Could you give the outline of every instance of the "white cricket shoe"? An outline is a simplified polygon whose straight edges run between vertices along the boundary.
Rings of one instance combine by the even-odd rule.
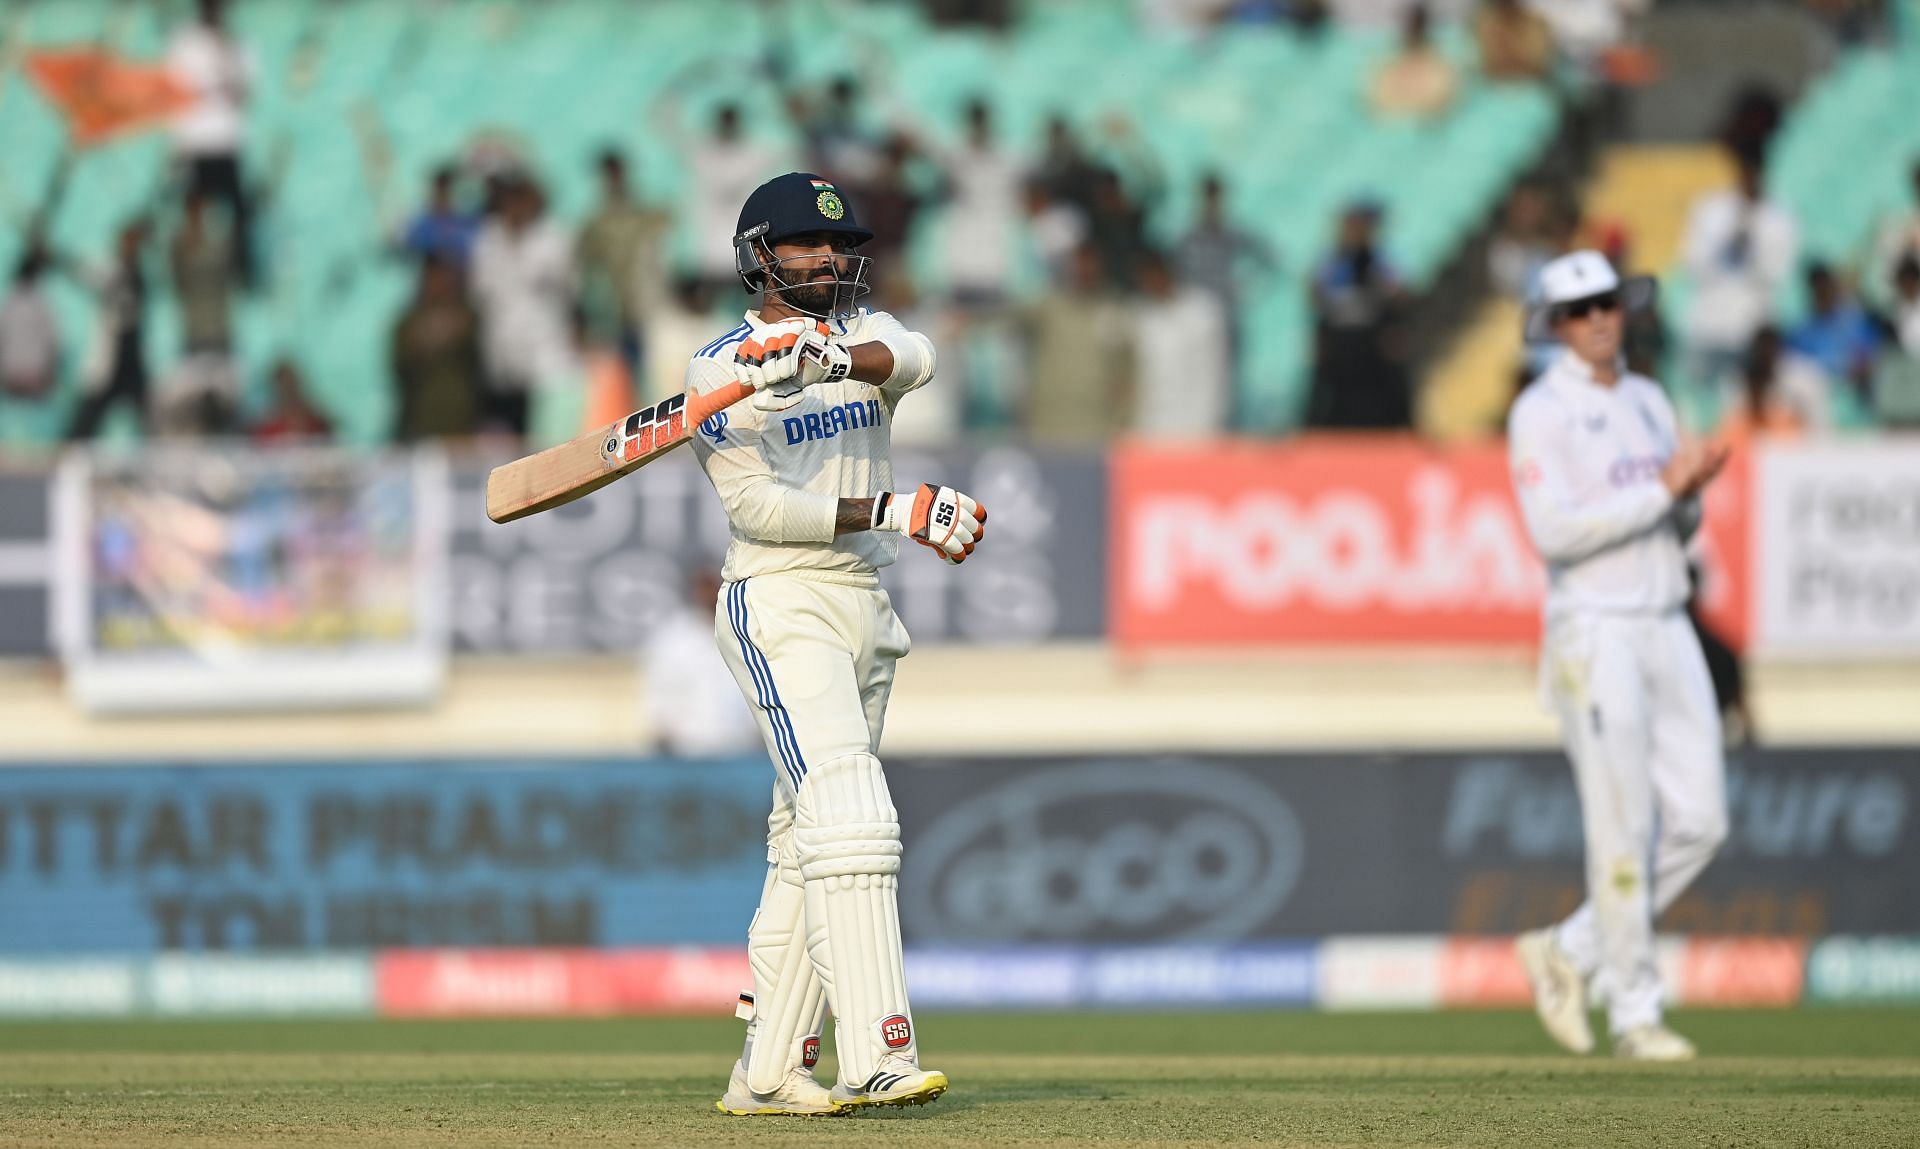
[[[1614,1055],[1619,1058],[1632,1060],[1668,1062],[1693,1060],[1697,1055],[1697,1050],[1690,1041],[1662,1024],[1656,1023],[1632,1028],[1615,1037],[1613,1047]]]
[[[949,1089],[949,1080],[943,1072],[920,1069],[910,1058],[892,1052],[883,1057],[875,1071],[860,1089],[855,1090],[837,1083],[832,1090],[833,1100],[850,1108],[893,1106],[917,1106],[933,1101]]]
[[[1532,988],[1537,1015],[1549,1036],[1565,1049],[1577,1054],[1587,1054],[1594,1048],[1595,1040],[1589,1020],[1584,978],[1559,946],[1550,928],[1523,933],[1517,940],[1518,955]]]
[[[769,1094],[756,1094],[749,1088],[743,1064],[737,1061],[732,1073],[727,1092],[716,1104],[717,1111],[732,1116],[836,1116],[850,1112],[849,1107],[836,1100],[828,1089],[817,1083],[810,1070],[800,1067],[790,1070],[781,1087]]]

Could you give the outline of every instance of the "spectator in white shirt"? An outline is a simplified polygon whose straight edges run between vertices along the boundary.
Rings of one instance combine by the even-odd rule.
[[[639,657],[644,682],[640,709],[654,752],[682,758],[718,758],[761,754],[761,739],[755,721],[714,643],[714,615],[721,585],[713,572],[702,570],[693,578],[688,601],[648,631]]]
[[[1694,281],[1694,296],[1684,328],[1689,385],[1710,385],[1738,369],[1755,334],[1771,317],[1776,293],[1796,270],[1797,226],[1785,210],[1765,197],[1761,157],[1751,150],[1736,155],[1739,173],[1736,187],[1702,196],[1692,207],[1683,246],[1683,260]]]
[[[545,215],[545,199],[539,187],[526,175],[511,175],[500,181],[500,210],[483,227],[474,245],[470,272],[472,291],[482,319],[482,353],[488,380],[487,415],[494,427],[523,437],[528,429],[530,396],[536,389],[563,386],[578,378],[570,315],[574,291],[573,242],[566,228]]]
[[[1023,189],[1026,167],[1015,154],[995,141],[991,110],[977,98],[967,106],[965,140],[960,146],[936,152],[949,189],[944,240],[944,271],[955,302],[970,310],[994,309],[1004,302],[1011,283],[1015,258],[1015,227],[1025,215]]]
[[[15,399],[39,400],[51,393],[57,378],[60,355],[59,330],[41,283],[49,261],[46,252],[34,245],[20,260],[11,290],[0,303],[0,393]]]
[[[1141,294],[1134,330],[1135,397],[1133,432],[1143,437],[1187,440],[1211,438],[1226,433],[1232,416],[1231,360],[1225,311],[1218,296],[1199,285],[1177,281],[1163,254],[1151,251],[1141,258],[1139,280]]]
[[[777,172],[782,158],[776,150],[744,135],[738,106],[726,103],[717,110],[711,135],[688,146],[687,163],[693,188],[685,202],[689,204],[688,221],[692,231],[694,269],[722,299],[739,291],[741,282],[735,267],[734,231],[739,206],[760,184]]]
[[[197,20],[176,30],[167,51],[167,67],[174,80],[193,94],[193,102],[174,118],[172,128],[175,151],[184,168],[188,195],[199,194],[223,203],[230,215],[235,268],[249,284],[256,276],[251,226],[251,205],[239,159],[245,136],[246,105],[256,69],[250,53],[230,35],[225,25],[223,0],[199,0]]]

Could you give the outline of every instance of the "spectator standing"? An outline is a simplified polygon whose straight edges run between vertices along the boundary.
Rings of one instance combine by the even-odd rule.
[[[1683,263],[1694,279],[1694,296],[1685,327],[1689,381],[1697,385],[1718,381],[1739,368],[1757,330],[1769,320],[1776,292],[1792,273],[1797,253],[1797,229],[1789,214],[1765,196],[1762,158],[1750,150],[1736,153],[1737,183],[1732,189],[1709,193],[1694,202],[1683,241]]]
[[[1374,111],[1383,118],[1434,119],[1448,110],[1455,96],[1457,81],[1452,64],[1433,47],[1430,38],[1430,17],[1426,5],[1416,3],[1408,8],[1403,19],[1401,44],[1397,52],[1375,74],[1369,87],[1369,100]]]
[[[1224,182],[1216,172],[1203,176],[1200,191],[1200,207],[1197,219],[1178,244],[1179,279],[1204,291],[1214,299],[1225,322],[1230,376],[1237,379],[1242,345],[1240,321],[1241,287],[1244,274],[1249,268],[1266,274],[1277,270],[1280,262],[1271,245],[1260,236],[1231,222],[1226,207]]]
[[[1909,356],[1920,357],[1920,246],[1912,250],[1896,265],[1893,276],[1895,299],[1892,324],[1898,345]]]
[[[653,752],[679,758],[721,758],[759,753],[762,741],[753,716],[745,704],[730,671],[719,655],[714,641],[714,603],[719,601],[721,585],[714,572],[701,570],[691,582],[688,599],[646,629],[640,658],[644,687],[640,705]]]
[[[809,166],[837,183],[851,187],[864,185],[876,178],[881,162],[880,150],[871,134],[865,130],[860,113],[858,83],[853,77],[842,75],[831,81],[824,99],[817,105],[798,103],[795,118],[804,134]],[[861,201],[863,221],[870,213],[865,210],[867,200]]]
[[[270,373],[271,406],[254,425],[252,436],[255,442],[266,444],[313,442],[323,441],[333,437],[332,420],[313,403],[307,393],[306,382],[297,365],[290,359],[283,357],[275,362]]]
[[[1897,263],[1892,277],[1894,294],[1891,322],[1894,338],[1882,357],[1875,376],[1873,403],[1875,414],[1884,425],[1906,427],[1920,427],[1920,248],[1916,248]]]
[[[651,320],[646,350],[646,368],[639,382],[640,405],[650,405],[684,391],[687,362],[713,338],[715,296],[708,281],[698,275],[683,275],[676,278],[669,300]]]
[[[187,194],[222,200],[229,214],[233,237],[231,253],[236,269],[249,284],[257,275],[252,242],[251,202],[240,160],[245,133],[246,108],[256,69],[250,53],[227,31],[223,0],[198,0],[197,19],[176,29],[167,51],[167,69],[175,81],[193,94],[193,102],[174,118],[172,128],[175,150],[185,169]]]
[[[914,227],[928,199],[912,185],[910,166],[914,151],[911,139],[903,133],[893,133],[880,149],[871,176],[851,187],[856,202],[860,205],[860,219],[875,235],[864,247],[872,256],[873,266],[883,268],[895,266],[910,241]]]
[[[1916,158],[1909,173],[1910,201],[1884,219],[1879,226],[1861,283],[1862,296],[1877,309],[1891,309],[1897,306],[1894,285],[1895,274],[1902,260],[1911,253],[1920,253],[1920,158]]]
[[[191,435],[221,434],[233,429],[237,413],[238,383],[234,368],[232,314],[236,280],[232,237],[212,222],[207,213],[208,198],[201,190],[189,188],[170,252],[171,279],[182,320],[183,358],[159,398],[155,413],[159,427],[169,433]]]
[[[472,247],[480,226],[480,219],[473,213],[462,209],[458,201],[458,171],[453,165],[441,165],[432,173],[427,204],[406,227],[400,245],[405,252],[417,259],[437,258],[463,271],[469,263]]]
[[[692,231],[694,269],[705,279],[716,296],[738,291],[741,282],[735,268],[734,227],[737,221],[737,206],[777,168],[780,159],[774,150],[748,138],[743,131],[739,107],[726,103],[716,111],[711,135],[684,148],[691,179],[689,223]]]
[[[1315,274],[1313,288],[1316,317],[1316,355],[1307,422],[1316,428],[1404,429],[1411,425],[1411,397],[1399,326],[1406,292],[1399,274],[1378,248],[1379,208],[1368,201],[1351,205],[1343,215],[1336,248]]]
[[[1816,261],[1805,270],[1810,313],[1787,335],[1786,347],[1817,364],[1832,382],[1848,382],[1861,397],[1870,391],[1876,358],[1882,341],[1879,325],[1848,293],[1831,266]]]
[[[949,194],[943,252],[945,277],[955,302],[965,310],[989,311],[1004,304],[1011,284],[1015,252],[1014,229],[1022,215],[1023,163],[996,141],[989,105],[976,98],[967,107],[964,139],[958,147],[938,152]]]
[[[601,202],[580,231],[576,248],[588,341],[595,346],[616,348],[629,373],[639,371],[646,318],[664,297],[661,247],[669,222],[666,212],[640,204],[633,195],[624,158],[609,148],[598,157]]]
[[[1488,268],[1494,287],[1510,299],[1521,301],[1528,299],[1541,270],[1550,260],[1571,249],[1572,229],[1561,226],[1570,213],[1559,210],[1548,190],[1538,183],[1524,182],[1515,187],[1505,206],[1500,227],[1488,248]]]
[[[1036,177],[1026,180],[1024,191],[1028,267],[1023,272],[1024,286],[1030,293],[1058,288],[1070,280],[1074,252],[1088,240],[1087,220],[1077,208],[1055,197],[1050,186],[1045,180]]]
[[[472,436],[480,428],[484,404],[479,315],[465,294],[459,272],[449,260],[431,255],[421,263],[416,293],[393,330],[389,355],[391,371],[398,395],[395,440],[404,443]]]
[[[49,395],[57,382],[60,360],[60,339],[58,326],[42,285],[50,261],[46,251],[35,244],[20,259],[10,291],[0,303],[0,392],[13,399],[38,401]]]
[[[1544,80],[1550,75],[1554,58],[1554,46],[1551,25],[1523,0],[1484,0],[1474,17],[1473,26],[1482,73],[1490,79],[1522,82]]]
[[[1084,216],[1092,210],[1095,183],[1099,177],[1100,167],[1087,156],[1067,119],[1056,113],[1048,119],[1045,150],[1037,175],[1049,186],[1054,199],[1078,210]]]
[[[1099,254],[1088,244],[1075,251],[1070,282],[1061,290],[1047,294],[1030,307],[1027,317],[1031,338],[1030,384],[1026,398],[1026,426],[1030,439],[1038,445],[1061,447],[1098,447],[1133,426],[1133,348],[1124,301],[1114,296],[1106,286]]]
[[[1730,443],[1758,437],[1793,437],[1826,429],[1831,424],[1828,382],[1817,366],[1786,349],[1780,331],[1768,324],[1757,331],[1739,373],[1730,383],[1730,399],[1719,430]]]
[[[1133,432],[1147,438],[1191,440],[1217,437],[1228,431],[1233,405],[1226,313],[1218,296],[1195,284],[1177,281],[1165,257],[1154,251],[1141,259],[1140,300],[1135,309],[1135,402]]]
[[[99,431],[107,413],[118,403],[128,403],[143,429],[148,421],[150,381],[145,355],[145,323],[148,289],[142,262],[148,231],[144,221],[136,220],[125,224],[117,235],[113,264],[98,272],[79,271],[79,279],[96,294],[98,302],[98,325],[88,369],[82,374],[84,395],[67,437],[77,441],[91,440]]]
[[[950,385],[925,387],[915,393],[915,402],[899,404],[892,416],[891,440],[896,447],[939,449],[952,446],[962,435],[964,388]],[[927,305],[914,289],[911,277],[902,265],[877,263],[881,270],[871,307],[895,316],[908,330],[925,333],[938,347],[950,345],[952,318],[943,308]],[[871,224],[862,204],[862,222]]]
[[[470,285],[482,319],[482,348],[487,380],[486,421],[496,428],[524,438],[529,428],[531,397],[534,391],[577,378],[571,318],[574,288],[573,243],[565,227],[547,216],[544,195],[529,176],[520,173],[500,180],[500,213],[483,226],[474,246]]]

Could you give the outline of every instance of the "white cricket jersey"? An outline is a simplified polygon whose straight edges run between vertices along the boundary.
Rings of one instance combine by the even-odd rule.
[[[894,408],[902,395],[923,385],[932,374],[934,358],[930,339],[908,330],[888,313],[863,310],[831,321],[832,341],[850,347],[872,342],[885,342],[894,353],[894,373],[884,386],[849,379],[807,387],[796,404],[778,412],[759,410],[750,397],[703,422],[693,437],[696,456],[729,515],[732,539],[721,576],[729,582],[777,572],[799,571],[855,585],[877,585],[877,569],[894,561],[900,536],[893,532],[862,531],[834,536],[838,504],[841,498],[870,498],[891,489],[890,430]],[[695,354],[686,373],[687,390],[704,393],[735,381],[732,364],[739,345],[767,326],[751,311],[739,325]]]
[[[1688,572],[1683,546],[1700,519],[1697,498],[1676,505],[1659,476],[1677,446],[1676,419],[1664,391],[1649,378],[1624,372],[1612,388],[1596,382],[1586,363],[1564,349],[1515,403],[1508,422],[1511,475],[1530,537],[1548,567],[1549,587],[1545,610],[1549,619],[1577,612],[1658,613],[1680,608],[1688,596]]]

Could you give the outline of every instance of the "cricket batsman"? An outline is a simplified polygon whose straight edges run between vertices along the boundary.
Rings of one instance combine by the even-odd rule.
[[[1607,259],[1595,251],[1576,251],[1546,264],[1529,333],[1559,342],[1559,355],[1515,403],[1508,425],[1512,477],[1529,534],[1549,571],[1542,655],[1543,686],[1555,705],[1581,801],[1586,854],[1587,899],[1566,921],[1519,937],[1518,948],[1545,1029],[1563,1047],[1583,1055],[1595,1046],[1588,1015],[1589,986],[1605,997],[1615,1055],[1649,1061],[1686,1060],[1696,1053],[1692,1043],[1662,1024],[1662,985],[1655,959],[1653,921],[1707,865],[1727,833],[1721,727],[1707,666],[1685,613],[1689,574],[1682,548],[1702,520],[1699,492],[1726,464],[1727,448],[1680,441],[1673,409],[1658,383],[1626,371],[1620,359],[1625,308],[1648,304],[1654,283],[1642,276],[1623,283]]]
[[[867,1106],[921,1105],[947,1090],[947,1075],[920,1067],[905,981],[896,895],[902,847],[898,822],[878,752],[896,660],[908,653],[910,641],[876,575],[894,560],[903,535],[957,565],[983,537],[986,511],[968,496],[936,483],[895,491],[890,459],[890,425],[897,403],[932,379],[936,356],[930,340],[887,315],[854,305],[867,286],[868,258],[854,251],[871,237],[836,186],[812,173],[789,173],[756,188],[740,213],[734,244],[739,277],[759,307],[692,357],[685,380],[690,394],[746,381],[753,397],[706,420],[694,437],[696,453],[732,524],[714,630],[722,653],[753,711],[776,768],[765,886],[747,937],[754,987],[739,999],[748,1037],[719,1109],[731,1115],[829,1115]],[[813,1079],[825,1013],[834,1017],[840,1081],[829,1090]]]

